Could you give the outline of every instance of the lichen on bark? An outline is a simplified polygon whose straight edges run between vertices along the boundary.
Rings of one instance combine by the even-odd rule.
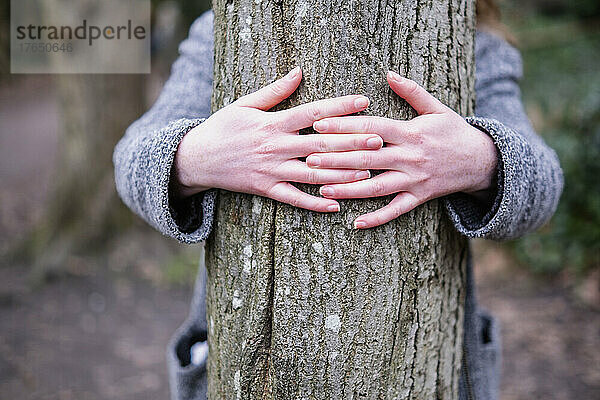
[[[373,230],[359,231],[352,229],[353,219],[388,202],[390,198],[342,201],[339,214],[321,214],[295,208],[260,197],[220,191],[215,228],[207,244],[209,340],[209,399],[299,398],[332,399],[360,398],[381,399],[457,398],[465,291],[466,242],[453,228],[438,199]],[[213,106],[215,110],[285,74],[297,64],[303,68],[303,81],[298,91],[279,107],[287,107],[328,97],[360,93],[370,97],[369,114],[401,119],[414,117],[414,111],[388,88],[384,75],[390,69],[416,80],[446,104],[464,115],[471,113],[474,99],[473,64],[474,2],[469,0],[430,1],[323,0],[215,0],[215,60]],[[302,189],[317,194],[317,188],[301,184]]]

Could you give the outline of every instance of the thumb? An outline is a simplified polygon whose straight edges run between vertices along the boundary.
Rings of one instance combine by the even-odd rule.
[[[447,107],[432,95],[414,81],[403,77],[393,71],[389,71],[387,75],[387,79],[390,86],[393,91],[409,103],[419,115],[426,114],[438,113],[447,111]]]
[[[296,89],[298,87],[302,77],[302,73],[301,68],[298,66],[293,69],[285,76],[262,88],[254,92],[240,98],[236,102],[238,105],[243,106],[257,108],[265,111],[273,107],[291,95]]]

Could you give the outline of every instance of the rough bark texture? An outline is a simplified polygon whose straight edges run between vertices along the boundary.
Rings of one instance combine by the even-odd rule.
[[[219,198],[215,229],[207,244],[209,355],[209,397],[213,399],[297,398],[334,399],[366,398],[373,399],[457,399],[462,334],[466,252],[466,241],[460,237],[444,214],[441,201],[432,201],[382,227],[365,231],[352,230],[353,219],[388,202],[389,198],[340,202],[343,210],[336,215],[312,213],[258,197],[221,191]],[[274,2],[256,0],[215,0],[215,81],[212,106],[215,110],[283,75],[296,64],[302,66],[305,78],[300,88],[284,107],[333,96],[361,93],[371,97],[370,114],[405,119],[414,116],[413,111],[388,88],[384,75],[390,68],[416,80],[445,103],[464,115],[472,112],[474,3],[470,0],[424,1],[338,0],[285,0]],[[318,188],[304,186],[305,190],[316,193]]]

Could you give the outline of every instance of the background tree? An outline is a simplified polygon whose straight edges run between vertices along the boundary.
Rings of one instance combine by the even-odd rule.
[[[44,218],[31,234],[27,242],[27,255],[36,259],[37,272],[47,272],[54,268],[60,268],[66,257],[101,248],[104,241],[110,238],[109,233],[117,234],[131,225],[133,218],[130,212],[123,206],[114,189],[114,181],[111,155],[117,142],[129,124],[143,112],[145,104],[145,84],[143,75],[70,75],[58,77],[56,81],[61,115],[61,134],[59,138],[57,161],[57,173],[54,177],[50,196]]]
[[[132,227],[135,219],[118,197],[114,187],[112,155],[115,145],[131,122],[140,117],[147,107],[148,75],[107,75],[81,74],[81,75],[52,76],[56,90],[60,113],[60,130],[56,168],[43,217],[24,240],[10,250],[13,255],[26,261],[33,261],[36,279],[54,271],[62,269],[68,257],[93,253],[103,249],[105,243]],[[177,54],[177,43],[181,40],[194,18],[210,7],[207,1],[180,0],[173,2],[162,0],[151,0],[154,11],[167,3],[172,3],[179,14],[180,28],[175,29],[173,37],[168,37],[161,41],[153,40],[153,67],[170,64]],[[0,8],[0,47],[6,47],[8,57],[9,40],[9,1]],[[48,15],[68,9],[76,14],[87,7],[84,1],[76,8],[71,4],[65,9],[45,9],[41,11]],[[0,70],[9,69],[8,61],[0,57]],[[153,12],[153,22],[160,16]]]
[[[455,232],[439,200],[432,201],[386,225],[366,231],[355,231],[350,224],[357,216],[385,205],[390,199],[343,201],[341,212],[334,215],[308,212],[259,197],[220,191],[215,230],[207,243],[209,354],[209,390],[211,398],[294,398],[309,393],[316,398],[457,398],[462,336],[466,241]],[[333,3],[316,0],[291,0],[272,2],[216,0],[213,5],[215,13],[215,81],[212,109],[217,109],[279,77],[296,65],[303,66],[304,82],[285,107],[327,97],[358,93],[371,97],[370,114],[402,119],[414,117],[413,111],[387,87],[384,76],[390,68],[421,83],[438,98],[463,115],[473,112],[473,48],[474,4],[471,0],[427,1],[422,2],[354,0]],[[318,189],[304,185],[303,189],[316,195]]]
[[[23,243],[16,248],[18,255],[34,261],[34,272],[42,277],[50,271],[63,268],[68,258],[102,248],[105,240],[131,226],[133,218],[117,196],[113,177],[112,154],[114,147],[129,124],[143,113],[146,103],[146,79],[144,75],[98,74],[70,74],[54,76],[60,116],[60,125],[56,169],[43,218]],[[56,13],[69,13],[76,20],[82,20],[89,12],[89,0],[76,4],[67,3],[51,6],[44,2],[37,11],[47,16],[50,21]]]

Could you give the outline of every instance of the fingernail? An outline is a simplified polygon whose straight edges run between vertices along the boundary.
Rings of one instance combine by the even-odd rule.
[[[286,76],[285,78],[289,80],[294,80],[297,76],[300,71],[300,67],[298,66],[297,66],[291,70]]]
[[[320,188],[320,194],[323,196],[333,196],[334,194],[334,190],[330,187],[324,186]]]
[[[354,102],[355,107],[360,109],[368,107],[369,103],[369,99],[366,97],[358,97]]]
[[[332,212],[336,212],[340,211],[340,209],[339,204],[332,204],[334,205],[329,205],[327,208],[328,211]]]
[[[306,163],[310,166],[318,166],[321,164],[321,160],[320,157],[312,155],[308,157],[307,156]]]
[[[397,73],[393,71],[388,71],[389,78],[399,83],[401,83],[403,78]]]
[[[357,229],[361,229],[366,227],[366,223],[364,221],[360,221],[356,220],[355,222],[354,220],[354,228]]]
[[[370,171],[360,171],[355,174],[355,178],[359,180],[362,179],[366,179],[370,178]]]
[[[314,122],[313,127],[316,130],[326,130],[328,126],[328,123],[325,121],[321,121],[323,120]]]
[[[374,149],[379,148],[383,145],[382,140],[380,137],[372,137],[374,138],[369,138],[366,143],[368,148],[372,148]]]

